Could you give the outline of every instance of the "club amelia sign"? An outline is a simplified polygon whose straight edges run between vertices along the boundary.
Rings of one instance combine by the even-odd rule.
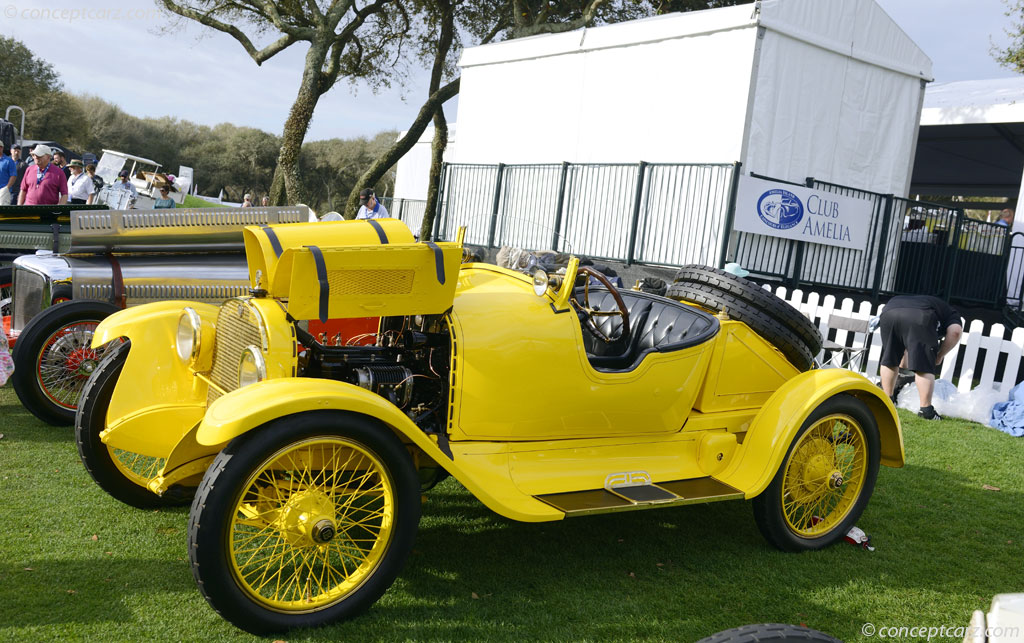
[[[734,223],[735,230],[797,240],[863,250],[867,246],[868,229],[873,207],[872,201],[825,192],[805,187],[779,183],[742,175],[739,182]]]

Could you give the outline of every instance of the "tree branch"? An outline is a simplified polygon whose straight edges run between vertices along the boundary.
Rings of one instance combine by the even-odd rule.
[[[333,87],[341,72],[340,60],[346,44],[355,39],[355,33],[371,15],[382,11],[391,0],[379,0],[357,11],[355,16],[333,39],[329,59],[321,77],[320,87],[324,88],[322,93]],[[328,23],[333,31],[343,15],[352,5],[347,2],[334,5],[328,15]]]
[[[161,0],[165,9],[183,17],[190,19],[227,34],[236,39],[255,62],[259,65],[296,42],[302,38],[287,32],[278,39],[262,49],[257,50],[247,35],[233,25],[222,22],[213,17],[212,12],[201,12],[191,8],[180,5],[170,0]]]

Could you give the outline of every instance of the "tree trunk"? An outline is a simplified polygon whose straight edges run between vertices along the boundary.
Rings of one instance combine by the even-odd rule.
[[[276,205],[292,205],[305,202],[306,198],[299,179],[299,157],[304,139],[320,96],[318,79],[328,51],[326,46],[314,44],[306,54],[305,66],[299,90],[283,129],[282,142],[271,188],[271,204]]]
[[[432,239],[432,230],[438,204],[440,200],[440,185],[443,162],[443,155],[448,143],[448,128],[443,109],[438,109],[433,118],[434,133],[427,199],[420,231],[420,239],[426,241]]]
[[[395,143],[381,156],[376,159],[370,166],[357,180],[347,200],[346,209],[342,214],[347,220],[355,217],[359,207],[359,192],[366,187],[371,187],[415,145],[433,116],[436,110],[441,108],[444,102],[458,93],[460,79],[456,79],[433,94],[421,108],[416,118],[405,135]]]

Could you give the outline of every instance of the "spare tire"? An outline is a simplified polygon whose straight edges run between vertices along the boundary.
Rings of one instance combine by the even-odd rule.
[[[667,297],[692,303],[717,312],[726,311],[730,317],[743,322],[782,352],[790,362],[800,370],[808,370],[813,364],[813,358],[821,350],[822,340],[820,333],[813,323],[785,301],[751,282],[721,270],[705,266],[690,265],[680,268],[666,293]]]

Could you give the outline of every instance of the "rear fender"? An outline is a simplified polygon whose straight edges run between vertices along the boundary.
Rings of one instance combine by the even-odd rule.
[[[866,404],[877,422],[880,436],[881,464],[892,467],[902,467],[904,463],[904,448],[898,416],[890,399],[876,386],[862,376],[844,369],[820,369],[806,372],[790,379],[772,395],[755,417],[734,460],[717,479],[744,492],[747,498],[757,496],[768,486],[785,457],[789,447],[803,423],[820,404],[836,394],[850,394]]]

